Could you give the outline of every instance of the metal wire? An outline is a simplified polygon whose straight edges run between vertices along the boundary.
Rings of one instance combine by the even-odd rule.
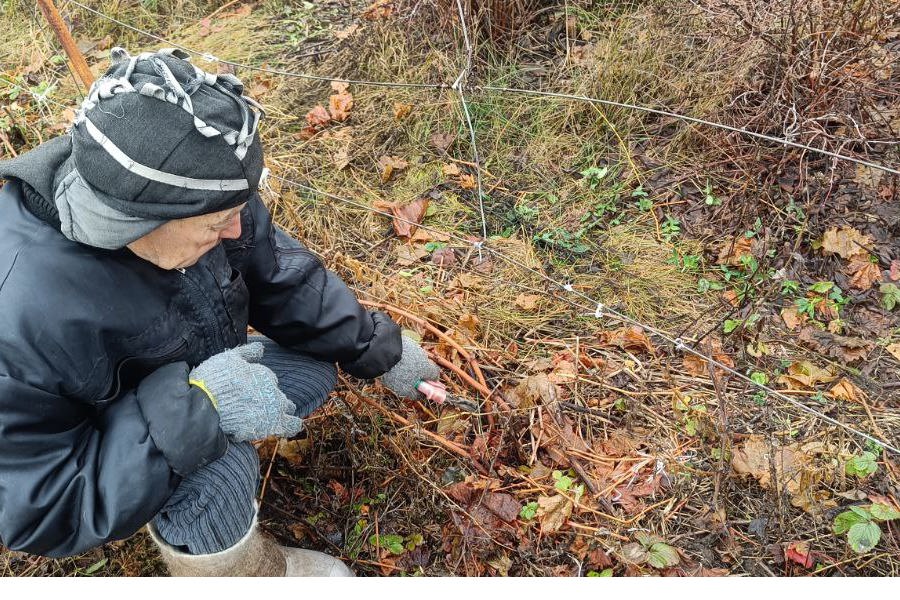
[[[489,246],[482,205],[482,224],[485,239],[474,244],[480,250],[484,250],[501,260],[533,274],[556,287],[589,302],[594,309],[593,316],[597,318],[610,317],[640,327],[672,344],[676,350],[687,352],[702,359],[745,382],[825,422],[843,429],[856,436],[875,443],[900,456],[900,449],[886,442],[835,419],[781,392],[754,380],[740,372],[657,328],[642,322],[603,304],[590,296],[576,289],[572,283],[563,283]],[[694,123],[716,127],[772,142],[810,151],[900,175],[900,171],[889,167],[755,132],[658,109],[577,95],[495,86],[480,86],[481,90],[572,99],[666,116]],[[392,219],[401,221],[470,245],[471,241],[457,234],[440,231],[373,207],[307,185],[284,177],[271,175],[276,179],[297,187]],[[474,131],[463,91],[465,80],[471,66],[472,50],[460,0],[457,0],[467,52],[466,68],[460,74],[453,86],[459,93],[469,127],[479,186],[479,202],[482,198],[480,184],[480,164],[478,160]],[[315,76],[250,66],[210,57],[217,61],[237,67],[283,75],[322,81],[333,81],[389,87],[446,88],[445,84],[413,84],[346,79]],[[71,3],[138,33],[148,36],[193,54],[209,58],[209,56],[129,25],[82,4],[76,0],[70,0]],[[64,104],[38,94],[0,76],[1,80],[41,100],[66,108]],[[570,304],[584,310],[584,306],[567,299]]]
[[[697,124],[704,125],[729,131],[767,141],[808,151],[838,159],[844,160],[893,174],[900,175],[900,169],[898,169],[820,148],[724,124],[684,115],[665,110],[638,105],[572,94],[496,86],[486,85],[476,87],[475,89],[500,92],[569,99],[616,107],[669,117]]]
[[[877,444],[885,449],[900,456],[900,449],[882,440],[835,419],[779,391],[760,383],[697,349],[653,326],[647,324],[605,305],[594,298],[576,289],[572,283],[563,283],[491,247],[488,239],[478,247],[505,262],[535,275],[554,286],[589,302],[593,308],[593,316],[597,318],[612,317],[622,322],[637,326],[672,344],[676,350],[687,352],[708,362],[743,381],[825,422],[843,429],[854,435]],[[324,196],[355,207],[421,228],[427,231],[454,239],[467,245],[472,245],[471,241],[455,233],[438,230],[356,201],[314,188],[300,182],[276,175],[271,177],[318,195]],[[569,301],[574,306],[586,311],[586,306]]]
[[[466,61],[463,69],[458,76],[452,87],[458,94],[470,136],[470,144],[475,167],[476,189],[482,228],[482,239],[488,238],[486,219],[484,207],[484,197],[482,185],[481,166],[476,139],[475,130],[464,91],[472,65],[473,50],[465,18],[464,11],[461,0],[456,0],[460,23],[466,48]]]
[[[474,90],[482,90],[569,99],[628,109],[673,118],[684,121],[725,130],[774,143],[792,147],[851,162],[900,176],[900,169],[887,166],[820,148],[749,130],[661,109],[580,95],[489,85],[470,87]],[[433,84],[350,79],[338,77],[326,77],[275,69],[261,67],[220,59],[208,53],[204,53],[133,26],[75,0],[68,0],[68,2],[102,18],[140,34],[210,61],[250,70],[289,77],[325,82],[338,81],[354,84],[384,87],[429,89],[444,89],[454,87],[445,83]],[[463,72],[468,74],[473,56],[471,45],[461,6],[461,0],[457,0],[467,51],[467,64]]]
[[[65,109],[70,106],[53,99],[46,95],[42,94],[38,94],[8,79],[3,76],[0,76],[0,81],[9,85],[32,96],[39,103],[44,102],[58,106]]]

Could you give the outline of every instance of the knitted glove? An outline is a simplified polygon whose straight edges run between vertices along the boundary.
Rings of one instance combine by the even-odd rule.
[[[400,361],[386,373],[382,377],[382,383],[399,396],[407,398],[421,398],[425,397],[415,388],[422,381],[437,380],[440,375],[440,369],[427,356],[424,350],[414,341],[406,336],[402,336],[402,355]]]
[[[189,382],[204,391],[218,411],[222,430],[236,441],[258,440],[273,435],[281,437],[292,437],[299,432],[302,422],[296,415],[296,407],[278,387],[277,377],[269,368],[257,363],[263,356],[264,348],[261,343],[255,342],[214,355],[193,369],[189,376]]]

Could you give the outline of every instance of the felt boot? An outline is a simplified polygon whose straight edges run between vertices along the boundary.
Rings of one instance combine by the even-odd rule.
[[[171,575],[177,577],[228,576],[253,577],[353,577],[354,573],[340,560],[324,553],[304,549],[285,547],[278,544],[269,536],[260,531],[255,518],[247,534],[233,546],[217,553],[194,555],[176,549],[161,538],[152,523],[148,524],[149,534],[158,547]]]

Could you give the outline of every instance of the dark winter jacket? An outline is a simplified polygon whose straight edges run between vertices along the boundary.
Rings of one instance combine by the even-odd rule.
[[[49,194],[54,170],[67,151],[61,137],[37,150],[44,168],[21,171],[0,168],[0,176],[11,179],[0,188],[0,541],[11,549],[51,556],[72,555],[111,540],[128,537],[153,518],[183,477],[223,454],[227,444],[215,410],[203,393],[188,384],[188,370],[216,353],[246,342],[247,323],[279,343],[341,365],[351,374],[368,379],[382,374],[401,358],[399,327],[382,315],[367,313],[338,276],[326,270],[313,254],[273,225],[267,209],[256,194],[242,214],[242,237],[222,243],[184,271],[163,271],[126,250],[104,251],[69,241],[58,231]]]

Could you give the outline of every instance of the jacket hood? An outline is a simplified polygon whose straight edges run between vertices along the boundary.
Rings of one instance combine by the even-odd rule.
[[[64,164],[70,159],[72,151],[72,141],[70,135],[61,135],[42,144],[18,157],[4,161],[0,161],[0,178],[7,179],[17,179],[26,184],[45,200],[52,204],[55,186],[65,175]]]

